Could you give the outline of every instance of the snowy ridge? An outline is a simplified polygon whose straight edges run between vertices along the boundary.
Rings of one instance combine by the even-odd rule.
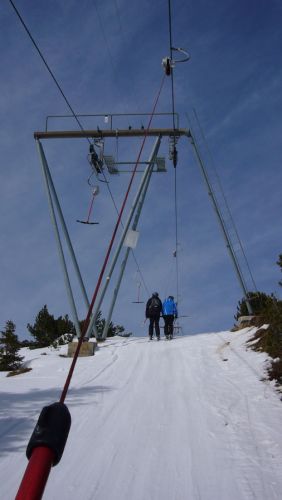
[[[99,347],[94,357],[79,359],[66,403],[72,415],[72,427],[61,463],[51,471],[44,496],[45,500],[70,500],[80,498],[84,500],[180,500],[185,499],[198,500],[277,500],[281,498],[282,482],[281,469],[282,455],[281,417],[282,404],[272,382],[262,382],[267,355],[246,349],[245,343],[254,333],[253,329],[246,329],[235,333],[225,332],[178,337],[172,341],[150,342],[144,337],[110,339]],[[25,448],[42,407],[58,400],[71,360],[63,356],[66,352],[66,345],[58,349],[22,350],[27,364],[33,371],[9,379],[1,372],[0,441],[0,460],[1,498],[8,500],[14,498],[26,466]]]

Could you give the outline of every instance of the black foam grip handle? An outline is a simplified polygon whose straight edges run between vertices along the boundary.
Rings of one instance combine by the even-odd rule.
[[[62,456],[68,436],[71,424],[71,416],[67,406],[63,403],[57,402],[43,408],[42,410],[27,447],[26,455],[29,460],[35,447],[45,446],[49,448],[53,451],[55,456],[53,466],[58,464]]]

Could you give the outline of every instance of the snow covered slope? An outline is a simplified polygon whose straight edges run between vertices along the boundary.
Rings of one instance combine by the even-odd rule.
[[[101,345],[93,358],[79,358],[69,394],[66,401],[72,416],[72,425],[66,448],[60,464],[51,470],[44,496],[45,500],[91,500],[248,500],[277,500],[281,498],[282,484],[282,441],[281,426],[282,404],[271,383],[260,381],[264,374],[266,355],[247,350],[244,344],[252,332],[247,329],[236,333],[225,332],[179,337],[172,341],[148,342],[147,338],[114,338]],[[0,434],[0,498],[7,500],[14,498],[26,466],[25,448],[42,407],[58,400],[71,360],[58,355],[66,353],[66,346],[59,350],[43,349],[32,351],[24,349],[27,363],[33,370],[20,376],[7,378],[1,373]]]

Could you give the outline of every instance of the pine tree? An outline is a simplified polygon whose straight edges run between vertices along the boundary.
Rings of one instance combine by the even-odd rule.
[[[56,321],[53,315],[50,314],[48,310],[47,305],[44,305],[42,309],[41,309],[36,317],[34,325],[28,323],[27,328],[36,341],[37,347],[46,347],[52,344],[53,341],[57,339],[58,335]]]
[[[252,348],[256,350],[260,350],[268,353],[273,359],[268,370],[270,379],[274,379],[280,384],[282,384],[282,301],[277,298],[274,294],[268,295],[262,292],[249,293],[249,295],[254,314],[257,316],[256,321],[256,326],[268,325],[268,329],[258,329],[255,335],[256,342]],[[245,299],[242,299],[238,304],[237,309],[236,320],[241,316],[248,315]],[[277,264],[282,270],[282,254],[280,254]],[[278,283],[282,286],[282,280]]]
[[[75,329],[74,325],[67,315],[63,316],[65,317],[60,316],[54,321],[56,322],[57,336],[59,337],[66,334],[67,333],[75,335]]]
[[[20,348],[20,343],[16,334],[15,333],[16,325],[11,321],[7,321],[5,327],[4,331],[1,331],[0,344],[0,371],[6,371],[15,370],[20,368],[23,358],[24,357],[17,355]]]
[[[277,264],[280,268],[280,269],[282,273],[282,254],[279,255],[279,261],[278,259]],[[279,285],[282,286],[282,281],[279,281]]]
[[[105,320],[101,318],[101,311],[99,311],[97,315],[95,323],[97,332],[98,333],[98,337],[102,334],[104,326]],[[84,331],[85,320],[82,320],[79,322],[81,333]],[[92,330],[92,334],[91,332],[90,337],[94,337],[94,333]]]
[[[60,316],[56,319],[50,314],[46,305],[39,311],[39,312],[33,325],[28,323],[27,328],[36,341],[30,345],[31,348],[46,347],[51,345],[56,346],[72,339],[60,339],[63,335],[68,334],[74,335],[76,334],[74,325],[67,315],[63,316]],[[97,338],[101,339],[105,323],[105,319],[101,317],[101,311],[98,312],[96,320]],[[119,325],[115,325],[111,322],[109,326],[108,336],[114,336],[124,332],[124,327]],[[81,333],[84,328],[85,320],[79,322]],[[93,331],[90,336],[91,337],[95,336]]]
[[[107,336],[110,337],[118,335],[122,335],[124,331],[125,330],[123,326],[119,325],[114,325],[111,321],[109,327],[108,331]]]
[[[274,297],[273,295],[269,296],[263,292],[249,292],[248,294],[248,298],[252,307],[253,313],[255,315],[260,315],[260,314],[265,307],[269,302],[270,299],[271,301]],[[236,321],[241,316],[247,316],[249,315],[248,310],[246,303],[246,299],[244,297],[238,304],[237,308],[237,312],[235,316],[234,317]]]
[[[102,337],[106,320],[101,316],[101,311],[99,311],[97,315],[96,322],[95,321],[97,333],[97,339],[101,341]],[[120,325],[115,325],[111,322],[110,322],[108,330],[107,337],[112,337],[121,333],[124,332],[124,327]],[[85,320],[81,320],[80,323],[81,332],[83,331]],[[94,332],[93,334],[89,336],[94,336]]]

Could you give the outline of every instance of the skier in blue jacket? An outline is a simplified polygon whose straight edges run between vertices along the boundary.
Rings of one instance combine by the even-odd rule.
[[[163,305],[162,312],[163,318],[165,323],[164,328],[165,337],[168,339],[172,339],[173,337],[173,325],[174,319],[178,318],[177,306],[175,302],[174,303],[174,298],[173,296],[169,296],[168,298],[164,300]]]

